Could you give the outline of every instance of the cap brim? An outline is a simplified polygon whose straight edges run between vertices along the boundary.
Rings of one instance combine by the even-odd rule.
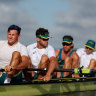
[[[89,48],[93,50],[95,50],[95,48],[93,48],[87,45],[84,45],[84,46]]]
[[[64,43],[64,42],[70,44],[73,42],[63,41],[61,42]]]
[[[46,39],[53,38],[51,37],[45,37],[41,36],[41,38]]]

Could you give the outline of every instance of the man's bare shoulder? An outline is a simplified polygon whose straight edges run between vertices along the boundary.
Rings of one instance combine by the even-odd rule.
[[[73,58],[79,58],[78,54],[77,54],[75,50],[72,55]]]

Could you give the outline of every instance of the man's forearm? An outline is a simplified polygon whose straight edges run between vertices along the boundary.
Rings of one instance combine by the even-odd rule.
[[[53,56],[50,60],[49,67],[46,75],[51,75],[52,71],[53,72],[55,68],[58,63],[57,59],[54,57]]]

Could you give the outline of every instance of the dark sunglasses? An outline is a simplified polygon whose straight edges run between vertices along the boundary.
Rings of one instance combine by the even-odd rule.
[[[84,48],[92,50],[91,48],[87,47]]]
[[[8,28],[18,30],[19,28],[18,27],[14,25],[15,26],[11,26]]]
[[[40,38],[44,41],[48,41],[50,39],[48,38],[49,39]]]
[[[72,45],[67,43],[62,43],[63,46],[67,45],[66,46]]]

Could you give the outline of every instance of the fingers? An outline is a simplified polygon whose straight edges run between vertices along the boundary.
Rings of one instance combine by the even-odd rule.
[[[8,66],[5,66],[4,70],[5,68],[5,72],[8,72],[12,70],[12,67],[10,65],[6,65]]]
[[[61,74],[61,72],[57,72],[57,78],[60,78]]]
[[[39,79],[42,80],[49,82],[47,81],[50,81],[50,76],[45,76]]]
[[[77,74],[74,74],[73,73],[72,78],[78,78],[81,77]],[[76,81],[79,81],[81,79],[76,79]]]

